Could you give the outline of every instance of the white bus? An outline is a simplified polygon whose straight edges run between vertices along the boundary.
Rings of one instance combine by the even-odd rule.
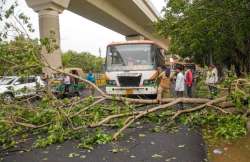
[[[158,86],[156,82],[158,75],[157,67],[164,66],[164,50],[152,41],[145,40],[139,41],[129,41],[109,44],[107,48],[106,60],[105,69],[105,73],[107,82],[106,89],[107,94],[114,95],[156,95]]]

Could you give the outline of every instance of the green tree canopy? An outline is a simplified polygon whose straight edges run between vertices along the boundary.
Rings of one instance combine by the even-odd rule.
[[[40,56],[42,45],[48,42],[44,40],[43,42],[37,39],[31,39],[29,35],[30,33],[35,32],[29,19],[22,11],[18,10],[18,5],[17,0],[0,0],[0,76],[5,75],[29,75],[40,74],[42,70],[42,65],[40,61],[41,60]]]
[[[90,70],[96,72],[100,72],[102,69],[102,65],[104,61],[104,59],[100,57],[98,57],[86,52],[82,52],[80,53],[73,51],[69,51],[63,54],[63,63],[64,67],[76,67],[81,68],[86,72]]]
[[[171,39],[170,50],[171,53],[178,54],[184,57],[189,56],[193,57],[196,62],[201,64],[208,63],[208,59],[211,54],[213,58],[214,63],[219,64],[223,63],[225,65],[236,65],[237,68],[241,68],[241,70],[250,72],[250,2],[247,0],[169,0],[166,6],[163,10],[164,14],[164,18],[157,23],[156,25],[158,33],[163,36]]]
[[[30,75],[41,74],[42,68],[40,62],[39,63],[40,57],[40,51],[41,47],[38,42],[38,40],[34,40],[26,39],[23,37],[16,37],[15,40],[10,41],[8,42],[4,41],[0,41],[0,65],[1,63],[0,70],[0,76],[7,75]]]

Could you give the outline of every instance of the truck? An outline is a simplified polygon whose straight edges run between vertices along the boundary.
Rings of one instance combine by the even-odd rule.
[[[158,87],[157,78],[159,74],[156,68],[164,66],[164,50],[159,46],[155,42],[147,40],[139,40],[137,41],[133,41],[117,42],[109,44],[107,47],[105,66],[106,86],[106,93],[110,95],[143,95],[156,96]]]

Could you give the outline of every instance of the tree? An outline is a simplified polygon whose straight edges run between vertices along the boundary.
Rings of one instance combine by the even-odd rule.
[[[16,37],[14,41],[4,42],[5,41],[0,42],[0,62],[1,66],[0,67],[0,74],[1,76],[8,75],[28,75],[41,74],[42,70],[42,67],[39,61],[39,58],[41,46],[38,44],[38,40],[32,40],[26,39],[23,37]]]
[[[97,72],[101,72],[102,70],[102,65],[104,61],[104,59],[100,57],[97,57],[89,53],[84,52],[78,53],[74,51],[69,51],[63,54],[63,63],[64,67],[76,67],[81,68],[86,72],[90,70]]]
[[[249,2],[245,0],[225,0],[221,1],[215,0],[170,0],[167,4],[163,11],[164,13],[164,18],[159,21],[156,25],[157,30],[159,34],[165,37],[169,37],[171,39],[170,52],[186,57],[186,56],[193,57],[196,62],[204,64],[209,62],[207,61],[209,57],[212,57],[215,64],[220,64],[222,63],[227,66],[233,65],[245,72],[250,72],[250,18],[249,20],[250,10]]]
[[[1,63],[0,70],[0,76],[5,75],[32,75],[41,73],[42,65],[40,62],[40,52],[42,45],[46,44],[46,41],[41,41],[37,39],[31,39],[29,34],[34,31],[30,22],[30,20],[23,12],[17,11],[18,5],[17,0],[0,0],[0,65]]]
[[[30,18],[26,16],[23,12],[19,11],[17,11],[18,4],[16,0],[0,0],[0,41],[7,40],[12,40],[21,35],[27,38],[29,38],[29,34],[32,32],[34,32],[34,30],[30,21]]]

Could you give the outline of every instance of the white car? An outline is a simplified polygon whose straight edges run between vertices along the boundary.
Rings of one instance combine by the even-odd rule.
[[[11,101],[15,98],[20,98],[34,95],[37,93],[37,89],[40,87],[44,87],[45,85],[41,78],[38,76],[20,77],[15,76],[11,76],[9,77],[3,77],[0,81],[0,94],[6,102],[7,101]]]

